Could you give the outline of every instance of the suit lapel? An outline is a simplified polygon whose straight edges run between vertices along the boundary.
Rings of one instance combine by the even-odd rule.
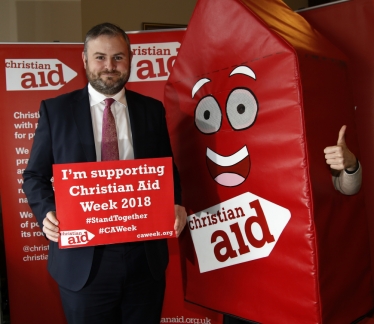
[[[135,99],[135,95],[133,92],[126,89],[126,99],[128,107],[129,113],[133,144],[134,153],[134,157],[137,158],[145,156],[145,152],[147,149],[147,141],[145,140],[144,115],[145,113],[144,108],[140,102]]]
[[[79,137],[85,154],[88,162],[93,162],[97,160],[96,156],[96,152],[93,132],[91,112],[90,110],[88,90],[87,85],[85,88],[78,92],[72,103],[72,110],[77,129],[78,129]]]

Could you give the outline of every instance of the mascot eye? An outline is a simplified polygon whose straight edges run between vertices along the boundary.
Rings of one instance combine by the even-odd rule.
[[[211,134],[216,132],[220,129],[222,120],[222,113],[218,103],[213,96],[208,96],[201,99],[196,108],[195,113],[195,123],[198,129],[203,133],[207,134]]]
[[[258,108],[257,100],[250,90],[244,88],[240,88],[232,91],[229,96],[226,105],[226,110],[228,119],[233,129],[238,130],[245,129],[249,127],[254,123],[257,116]]]

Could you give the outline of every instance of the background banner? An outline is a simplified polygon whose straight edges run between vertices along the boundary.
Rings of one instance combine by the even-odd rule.
[[[61,324],[65,323],[57,286],[47,272],[46,265],[48,254],[48,244],[27,204],[27,200],[22,190],[22,174],[27,164],[34,134],[38,121],[40,100],[49,98],[84,87],[87,82],[81,56],[84,44],[0,44],[0,60],[4,67],[0,71],[0,118],[1,122],[0,133],[2,140],[0,144],[2,155],[0,167],[1,173],[0,184],[3,215],[3,223],[6,254],[7,272],[11,317],[12,324],[47,322],[54,317],[54,323]],[[131,77],[127,88],[153,97],[162,101],[165,83],[169,75],[185,31],[180,29],[172,31],[129,33],[134,54]],[[169,241],[170,261],[167,273],[167,287],[162,321],[184,323],[222,323],[222,315],[184,302],[178,245],[178,240],[173,239]]]

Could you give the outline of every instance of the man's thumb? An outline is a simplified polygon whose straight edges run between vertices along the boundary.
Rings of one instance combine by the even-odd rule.
[[[340,130],[339,133],[337,144],[338,145],[345,145],[345,137],[346,125],[343,125]]]

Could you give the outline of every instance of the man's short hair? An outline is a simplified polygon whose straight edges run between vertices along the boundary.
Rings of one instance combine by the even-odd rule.
[[[116,36],[120,36],[125,40],[128,45],[129,54],[130,52],[131,54],[130,41],[128,35],[119,27],[113,24],[109,23],[103,23],[98,25],[97,25],[90,29],[86,34],[85,40],[84,43],[84,51],[86,58],[87,56],[87,45],[90,40],[95,39],[100,36],[103,35],[114,37]]]

